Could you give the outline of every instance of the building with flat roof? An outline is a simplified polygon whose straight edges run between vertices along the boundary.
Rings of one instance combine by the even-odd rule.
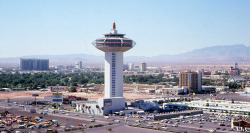
[[[34,59],[36,58],[32,59],[25,59],[21,58],[20,61],[20,69],[23,71],[39,70],[49,70],[49,59]]]
[[[82,69],[82,61],[77,61],[75,67],[77,69]]]
[[[202,78],[201,71],[196,71],[198,72],[180,72],[179,75],[179,86],[180,88],[184,87],[188,87],[188,93],[192,93],[201,92],[202,86],[201,88],[201,83],[202,79],[200,78]]]
[[[140,68],[141,70],[139,71],[144,72],[147,70],[147,63],[143,62],[142,61]]]

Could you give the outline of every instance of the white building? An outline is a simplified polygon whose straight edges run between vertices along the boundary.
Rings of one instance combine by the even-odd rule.
[[[75,67],[77,69],[82,69],[82,61],[77,61]]]
[[[128,69],[131,71],[135,70],[134,69],[134,64],[133,63],[129,63],[128,65]]]

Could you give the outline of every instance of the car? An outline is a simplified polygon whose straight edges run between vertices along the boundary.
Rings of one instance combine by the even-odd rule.
[[[147,127],[153,127],[153,125],[147,125]]]
[[[166,123],[166,120],[161,120],[160,122],[162,123]]]
[[[178,127],[178,124],[172,124],[174,125],[170,125],[173,127]]]
[[[166,130],[169,128],[167,127],[161,127]]]
[[[79,116],[79,114],[75,114],[75,116]]]
[[[161,127],[166,127],[168,125],[161,125]]]
[[[217,126],[216,130],[220,130],[222,128],[218,127]]]
[[[64,115],[69,116],[69,114],[67,113]]]
[[[153,122],[153,124],[159,124],[159,122]]]
[[[64,129],[67,127],[65,126],[59,126]]]
[[[2,124],[1,123],[0,128],[4,128],[6,127]]]
[[[192,124],[195,122],[191,121],[188,123]]]
[[[225,124],[221,123],[220,122],[219,126],[225,126]]]
[[[52,113],[59,113],[59,111],[53,110]]]
[[[27,128],[33,129],[36,127],[34,126],[30,126]]]
[[[200,129],[196,129],[196,131],[200,131]]]
[[[49,113],[45,111],[43,112],[42,113],[42,114],[47,115]]]
[[[201,121],[201,122],[198,123],[200,124],[205,124],[205,123]]]
[[[95,122],[95,119],[91,119],[90,122]]]
[[[149,121],[148,125],[152,125],[154,123],[150,122]]]
[[[216,132],[216,130],[212,129],[208,131],[212,133]]]
[[[220,129],[223,131],[227,129],[225,128]]]
[[[132,126],[138,126],[140,124],[136,123],[133,123]]]
[[[44,124],[42,127],[42,128],[46,128],[50,126],[48,124]]]
[[[168,121],[169,124],[173,124],[173,121]]]

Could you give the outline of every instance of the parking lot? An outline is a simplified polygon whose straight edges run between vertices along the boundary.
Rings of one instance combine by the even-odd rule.
[[[186,132],[190,133],[197,132],[235,132],[231,130],[231,119],[233,118],[238,119],[242,118],[232,114],[222,113],[206,112],[201,115],[185,116],[181,116],[177,118],[168,119],[160,120],[153,120],[153,115],[160,115],[152,113],[148,114],[131,114],[123,116],[116,116],[112,115],[104,117],[104,116],[91,115],[79,112],[75,112],[74,108],[69,105],[64,106],[61,110],[56,109],[52,109],[51,105],[40,105],[36,106],[28,105],[24,105],[25,101],[20,102],[12,100],[9,105],[6,101],[0,101],[0,112],[8,111],[15,116],[23,116],[29,118],[39,118],[43,120],[33,125],[26,125],[31,123],[26,123],[25,122],[26,126],[19,128],[19,124],[13,124],[14,130],[17,131],[32,131],[36,132],[38,131],[45,132],[48,130],[55,129],[60,132],[66,132],[70,131],[77,132],[82,132],[83,128],[85,132],[99,132],[106,131],[110,128],[113,128],[112,132],[117,132],[122,133],[131,130],[131,133],[134,131],[146,133],[149,132],[173,132]],[[41,126],[41,128],[37,128],[37,125],[41,124],[45,125],[47,124],[43,122],[48,122],[49,120],[48,126]],[[11,126],[5,126],[1,129],[10,129]],[[53,120],[58,122],[58,125],[52,123]],[[34,108],[36,113],[29,112]]]

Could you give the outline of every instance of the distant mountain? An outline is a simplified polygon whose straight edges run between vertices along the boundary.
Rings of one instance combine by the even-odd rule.
[[[153,57],[149,60],[147,61],[154,62],[160,62],[158,61],[167,62],[179,62],[201,64],[211,64],[215,63],[217,64],[241,62],[250,63],[250,47],[242,44],[238,44],[234,45],[230,45],[218,46],[206,47],[201,49],[197,49],[192,51],[181,54],[175,55],[162,55]]]
[[[238,44],[234,45],[228,45],[216,46],[206,47],[201,49],[197,49],[192,51],[181,54],[173,55],[161,55],[152,57],[136,56],[129,56],[124,58],[124,62],[135,62],[139,63],[143,61],[150,63],[166,64],[168,63],[197,64],[231,64],[237,62],[241,63],[250,64],[250,47],[242,44]],[[99,56],[83,54],[70,54],[66,55],[41,55],[25,56],[17,58],[0,58],[0,65],[7,64],[19,64],[19,59],[22,58],[43,58],[48,59],[50,60],[50,64],[75,64],[76,61],[83,61],[83,64],[103,64],[104,62],[104,58],[103,56]]]

